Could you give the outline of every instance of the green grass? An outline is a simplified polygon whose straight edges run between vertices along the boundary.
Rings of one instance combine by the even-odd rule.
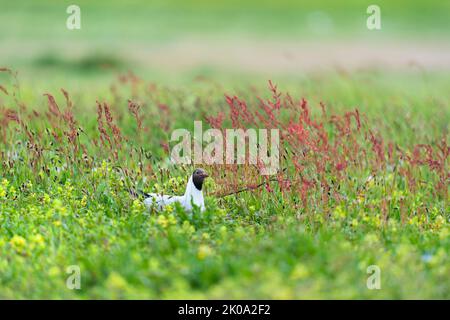
[[[450,76],[446,70],[428,70],[417,66],[395,71],[384,68],[313,70],[300,74],[262,70],[251,72],[202,64],[183,71],[138,64],[133,59],[136,48],[155,49],[190,38],[203,43],[259,41],[326,41],[339,39],[373,41],[412,41],[419,44],[424,39],[447,43],[449,3],[441,1],[378,1],[382,11],[382,32],[370,32],[365,28],[366,8],[373,1],[276,1],[190,1],[77,1],[82,10],[82,30],[69,32],[65,27],[67,2],[0,1],[0,64],[18,71],[18,78],[0,71],[0,84],[9,94],[0,91],[0,299],[27,298],[84,299],[115,298],[161,299],[172,298],[309,299],[313,298],[396,299],[450,299],[450,215],[448,177],[439,182],[449,170],[448,157],[442,161],[444,169],[440,173],[426,165],[412,164],[408,157],[388,159],[389,141],[411,158],[416,144],[428,144],[437,160],[441,140],[448,141],[450,110]],[[306,98],[315,119],[321,119],[320,102],[325,103],[328,117],[359,109],[364,119],[360,132],[353,126],[335,153],[347,161],[355,144],[366,152],[342,172],[334,168],[336,159],[315,158],[329,153],[305,154],[304,170],[295,170],[291,153],[280,163],[292,181],[304,176],[315,182],[303,203],[300,186],[285,191],[276,183],[271,183],[272,193],[265,188],[220,198],[213,194],[222,190],[220,182],[249,182],[223,167],[207,167],[213,177],[205,185],[207,211],[188,213],[176,207],[160,212],[145,210],[140,199],[134,199],[126,189],[132,184],[147,191],[181,194],[192,168],[168,165],[164,146],[175,128],[193,129],[193,121],[226,112],[226,126],[231,126],[224,94],[236,95],[246,100],[251,111],[258,108],[257,96],[270,100],[266,81],[270,79],[297,100]],[[127,140],[112,141],[112,150],[99,142],[96,101],[109,103],[114,122]],[[68,110],[60,87],[69,92],[76,124],[72,128],[62,116],[50,116],[46,92],[53,95],[62,111]],[[384,140],[385,162],[379,161],[367,136],[370,129]],[[66,285],[71,264],[81,267],[81,290],[70,290]],[[368,267],[375,264],[381,271],[381,290],[367,289]],[[139,103],[144,131],[140,132],[127,107],[129,98]],[[316,30],[311,19],[317,11],[330,20],[333,28]],[[119,82],[118,76],[131,70],[143,80],[134,84]],[[333,143],[340,135],[329,120],[323,126]],[[281,112],[284,120],[291,115],[298,119],[299,108]],[[322,160],[326,164],[324,174],[317,171],[313,161]],[[330,195],[316,184],[324,181],[330,184]],[[17,112],[22,124],[15,123],[12,111]],[[163,104],[169,107],[167,114],[158,107]]]
[[[59,142],[44,132],[44,128],[53,128],[44,116],[29,119],[27,126],[34,132],[44,150],[41,158],[25,147],[26,136],[12,123],[7,133],[9,139],[2,146],[2,162],[0,196],[0,298],[9,298],[326,298],[450,298],[448,193],[444,198],[433,193],[436,181],[432,172],[424,168],[414,172],[425,182],[415,191],[410,190],[407,183],[385,167],[369,185],[364,182],[370,174],[370,166],[346,174],[339,192],[347,197],[345,201],[331,198],[324,204],[305,208],[292,206],[297,193],[282,194],[275,184],[273,192],[245,192],[236,197],[216,198],[210,194],[219,187],[211,180],[206,186],[208,211],[189,214],[175,208],[159,213],[146,211],[140,201],[132,199],[126,189],[129,182],[115,166],[127,168],[145,190],[181,193],[188,173],[176,167],[169,167],[170,181],[165,175],[152,177],[147,165],[164,166],[161,161],[144,160],[144,173],[140,172],[136,147],[144,147],[158,159],[166,156],[160,145],[174,128],[192,126],[192,121],[226,108],[222,92],[235,93],[252,101],[254,94],[244,83],[253,81],[260,96],[266,97],[265,84],[250,78],[241,78],[242,83],[229,81],[223,76],[224,87],[217,87],[213,81],[197,83],[187,75],[179,84],[159,85],[145,108],[144,126],[152,130],[143,136],[137,136],[135,123],[126,110],[126,101],[134,91],[126,85],[120,89],[120,100],[113,104],[113,114],[124,135],[130,138],[118,160],[113,159],[107,150],[92,145],[92,138],[98,139],[95,99],[113,101],[108,84],[87,90],[69,89],[75,105],[74,114],[84,132],[78,139],[87,146],[88,163],[83,163],[81,153],[74,153],[65,139]],[[349,75],[329,73],[297,79],[279,78],[281,91],[288,90],[294,97],[307,97],[316,113],[319,101],[324,101],[333,113],[340,113],[358,106],[367,115],[368,121],[386,139],[406,149],[417,143],[435,144],[448,130],[448,76],[435,73],[407,75],[368,71]],[[38,112],[46,111],[46,99],[36,87],[31,88],[23,81],[19,100]],[[66,286],[66,267],[77,264],[81,270],[81,290],[69,290]],[[367,268],[372,264],[381,268],[381,290],[370,290],[366,288]],[[158,124],[167,120],[157,115],[155,101],[170,105],[170,125],[167,131],[158,128]],[[145,85],[141,85],[134,99],[145,102]],[[13,80],[3,75],[2,82],[11,93]],[[386,220],[382,208],[383,198],[390,197]],[[63,95],[51,90],[45,90],[54,94],[63,109]],[[14,101],[3,97],[3,104],[16,109]],[[12,158],[4,152],[17,152],[17,158]],[[363,195],[355,191],[365,185]],[[320,202],[318,193],[310,198]],[[401,218],[401,206],[405,211],[405,219]]]

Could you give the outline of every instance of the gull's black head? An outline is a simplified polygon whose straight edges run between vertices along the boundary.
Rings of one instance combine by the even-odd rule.
[[[198,190],[202,190],[204,179],[208,177],[208,174],[202,169],[195,169],[192,176],[192,180],[194,184],[194,185]]]

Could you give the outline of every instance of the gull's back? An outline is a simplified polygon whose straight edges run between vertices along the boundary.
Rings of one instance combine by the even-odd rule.
[[[148,197],[144,200],[144,204],[145,204],[147,208],[155,207],[159,210],[162,210],[165,206],[178,202],[182,204],[184,204],[184,196],[178,196],[164,195],[152,193],[148,195]]]

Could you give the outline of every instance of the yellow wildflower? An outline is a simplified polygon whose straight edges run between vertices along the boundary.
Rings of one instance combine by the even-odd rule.
[[[411,225],[413,225],[418,226],[419,224],[418,218],[419,217],[415,216],[414,217],[409,219],[408,223]]]
[[[142,202],[137,199],[134,199],[132,205],[132,213],[136,214],[137,213],[141,213],[145,208]]]
[[[202,239],[206,240],[210,239],[210,235],[207,233],[202,233]]]
[[[50,196],[46,193],[44,193],[43,200],[44,204],[48,204],[52,201],[51,200]]]
[[[213,253],[213,251],[211,247],[207,245],[200,245],[198,249],[197,255],[198,259],[202,260],[209,256],[211,256]]]
[[[40,234],[36,234],[32,236],[31,236],[30,240],[32,243],[34,248],[35,247],[44,247],[45,243],[44,237]]]
[[[17,235],[15,235],[11,238],[10,242],[11,246],[16,250],[23,250],[25,247],[26,246],[26,242],[25,238],[22,237]]]
[[[54,277],[58,276],[61,273],[59,268],[55,266],[54,266],[52,267],[48,270],[48,272],[49,276]]]
[[[438,215],[435,219],[434,224],[435,228],[440,229],[445,223],[445,219],[442,215]]]
[[[304,279],[309,276],[310,273],[307,267],[303,264],[297,264],[294,268],[290,276],[292,280],[299,280]]]
[[[82,199],[80,203],[81,207],[86,207],[87,203],[87,197],[85,194],[82,198]]]
[[[6,191],[9,185],[9,181],[6,179],[2,179],[0,186],[0,198],[5,198],[6,196]]]
[[[113,271],[108,277],[107,282],[107,286],[115,290],[125,290],[127,287],[127,281],[119,274]]]
[[[1,186],[5,188],[6,189],[9,185],[9,181],[6,179],[2,179]]]
[[[333,213],[336,218],[345,219],[347,215],[346,211],[340,206],[337,206]]]
[[[53,209],[58,212],[62,215],[66,215],[67,214],[67,210],[63,205],[62,201],[58,199],[54,199],[56,200],[53,200]]]
[[[168,220],[169,225],[174,225],[178,222],[177,221],[174,215],[172,214],[169,215],[167,220]]]
[[[157,224],[158,224],[164,228],[166,228],[168,226],[168,222],[167,218],[163,215],[159,215],[157,219]]]
[[[189,223],[189,222],[185,220],[183,223],[182,228],[182,229],[185,233],[189,235],[194,233],[195,231],[195,227]]]
[[[224,237],[227,235],[227,227],[223,225],[222,225],[219,230],[221,236]]]
[[[360,204],[364,202],[365,198],[365,197],[364,193],[359,193],[357,196],[357,200],[359,204],[360,202]]]

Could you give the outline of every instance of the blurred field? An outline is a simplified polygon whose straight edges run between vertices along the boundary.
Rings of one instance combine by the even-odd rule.
[[[326,298],[391,299],[450,298],[450,231],[448,126],[450,122],[450,3],[443,1],[376,1],[382,11],[382,30],[369,32],[366,27],[366,8],[372,1],[136,1],[76,1],[81,8],[82,30],[70,31],[65,28],[67,1],[0,1],[0,66],[13,70],[0,72],[0,298],[138,299],[185,298],[295,299]],[[284,100],[277,116],[292,141],[287,143],[279,181],[290,181],[288,187],[273,182],[253,192],[221,198],[215,194],[264,179],[245,168],[208,167],[214,177],[206,186],[208,211],[188,214],[175,207],[160,213],[150,212],[126,190],[130,184],[150,192],[181,193],[191,169],[167,164],[170,132],[177,128],[192,129],[193,121],[224,117],[223,127],[231,127],[233,108],[223,95],[236,96],[247,101],[250,112],[267,114],[258,97],[271,102],[268,79],[278,86]],[[81,267],[82,290],[68,290],[66,267],[73,264]],[[381,267],[382,290],[369,290],[366,285],[368,265]],[[302,143],[311,148],[299,162],[295,143]],[[137,120],[129,108],[129,99],[140,106]],[[357,108],[361,127],[352,119]],[[101,136],[101,124],[107,128],[107,136]],[[324,135],[330,147],[319,144]],[[322,125],[313,126],[308,116]],[[55,98],[56,107],[45,93]],[[60,88],[69,92],[67,100]],[[295,100],[291,106],[287,93]]]
[[[347,63],[360,59],[364,61],[391,59],[397,64],[418,63],[423,59],[428,63],[449,66],[448,39],[450,28],[448,21],[449,4],[441,1],[381,1],[377,3],[382,9],[382,31],[369,31],[366,27],[368,1],[346,1],[338,4],[333,1],[230,1],[195,1],[130,1],[125,5],[119,1],[78,1],[82,14],[82,30],[71,31],[65,28],[67,3],[48,1],[31,2],[27,1],[7,2],[2,0],[0,18],[2,48],[0,58],[9,66],[45,67],[50,66],[88,71],[97,64],[115,67],[120,65],[148,67],[176,72],[178,68],[199,68],[203,67],[241,70],[250,67],[252,71],[264,72],[264,62],[270,72],[277,72],[274,63],[285,72],[291,67],[303,59],[308,60],[300,66],[324,64],[329,67],[336,57],[348,56]],[[315,63],[315,56],[324,56]],[[261,61],[252,68],[252,61]],[[283,64],[272,61],[281,59]],[[308,55],[302,56],[304,50]]]

